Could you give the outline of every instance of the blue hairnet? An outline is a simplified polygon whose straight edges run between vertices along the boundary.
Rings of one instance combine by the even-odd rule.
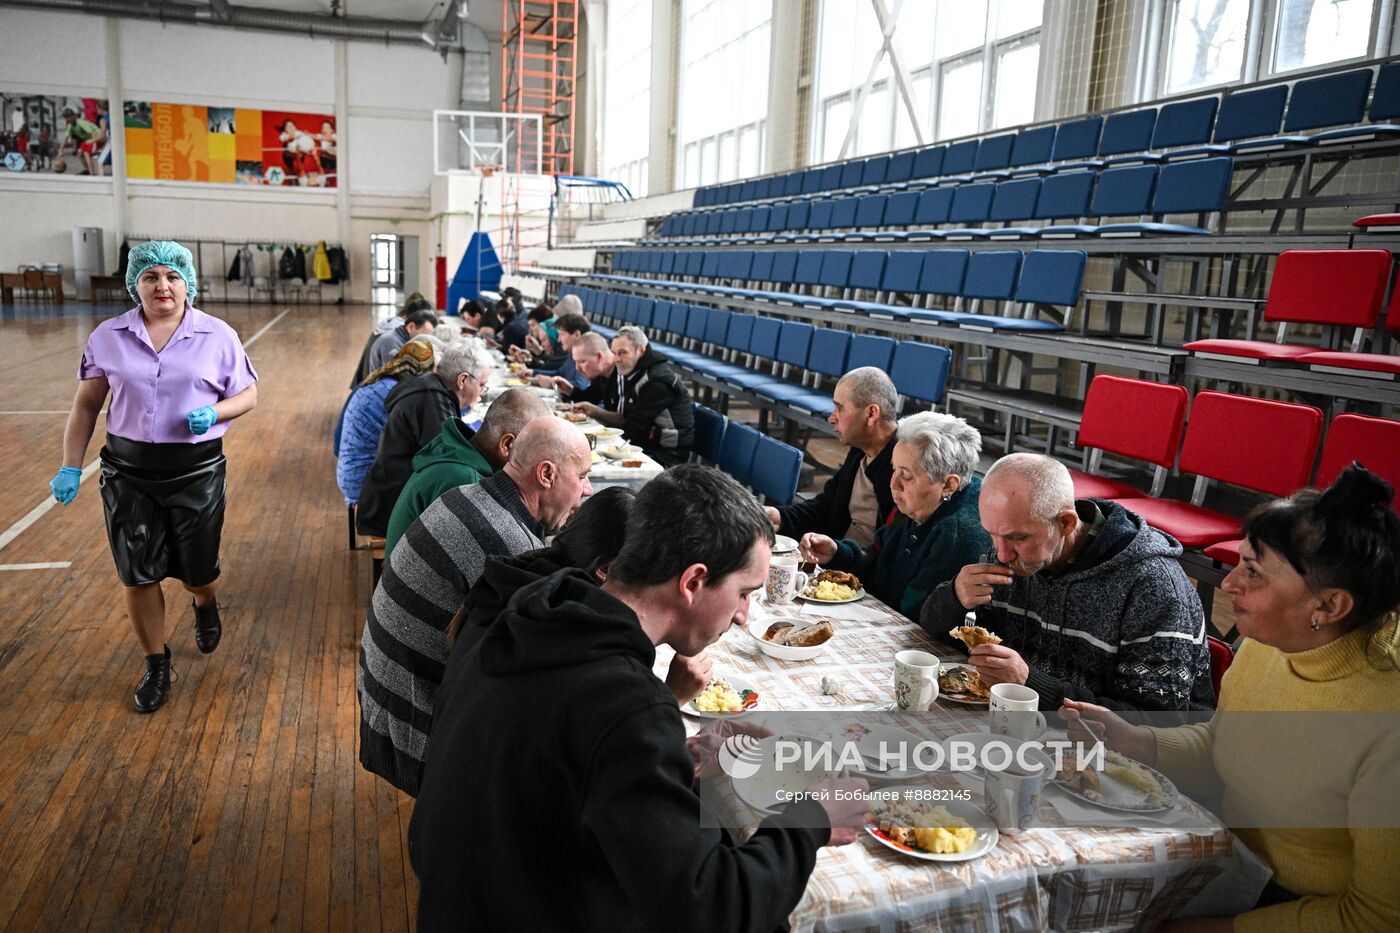
[[[134,247],[129,253],[126,277],[126,286],[132,299],[139,303],[137,283],[142,273],[153,266],[164,265],[177,272],[187,284],[187,299],[192,305],[197,295],[198,286],[193,257],[189,250],[175,241],[163,241],[151,240]]]

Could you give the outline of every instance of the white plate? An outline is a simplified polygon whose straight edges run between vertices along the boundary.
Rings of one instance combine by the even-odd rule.
[[[1099,774],[1102,799],[1093,800],[1058,780],[1054,782],[1063,792],[1084,802],[1100,808],[1123,812],[1160,812],[1172,809],[1178,801],[1179,795],[1175,785],[1164,775],[1147,765],[1128,759],[1132,763],[1142,768],[1155,777],[1162,786],[1165,793],[1164,800],[1158,805],[1143,805],[1140,792],[1104,772]]]
[[[739,674],[714,675],[712,679],[725,680],[741,697],[746,689],[759,694],[759,700],[757,704],[749,709],[735,712],[706,712],[696,709],[693,700],[682,707],[682,711],[689,715],[701,718],[718,719],[743,717],[758,709],[762,706],[762,694],[751,680]]]
[[[775,536],[775,542],[772,548],[772,554],[784,554],[796,551],[799,545],[797,540],[787,536],[779,534]]]
[[[855,594],[850,598],[839,600],[826,600],[804,595],[801,593],[796,594],[796,598],[810,603],[822,605],[835,605],[846,604],[856,602],[865,597],[866,592],[863,587],[856,590]]]
[[[899,728],[877,725],[867,727],[861,739],[856,743],[863,757],[867,759],[867,766],[855,772],[869,779],[883,781],[906,781],[915,779],[927,773],[917,768],[881,770],[870,765],[881,763],[881,742],[885,743],[892,756],[896,756],[901,745],[906,760],[912,763],[914,746],[929,741]]]
[[[995,822],[984,811],[968,802],[957,800],[945,801],[931,801],[936,806],[943,806],[953,815],[965,820],[976,832],[976,840],[970,848],[960,853],[939,854],[911,848],[893,842],[878,831],[878,823],[866,822],[866,830],[870,837],[886,847],[902,854],[916,859],[939,862],[953,862],[966,861],[980,857],[993,849],[998,844],[999,834]],[[894,791],[900,788],[887,788]]]
[[[758,772],[730,779],[736,796],[749,807],[762,813],[771,814],[790,801],[778,800],[778,790],[801,792],[835,775],[824,772],[801,772],[795,763],[785,766],[784,772],[780,772],[773,763],[775,743],[781,739],[792,740],[821,744],[821,740],[808,736],[794,734],[783,736],[768,736],[757,741],[751,760],[759,761]]]
[[[753,614],[745,627],[745,631],[763,653],[780,660],[789,661],[802,661],[818,657],[839,635],[839,629],[825,642],[819,645],[808,647],[796,647],[777,644],[763,640],[762,635],[775,621],[791,621],[797,628],[816,623],[814,621],[781,619],[777,616],[772,616],[759,612]]]
[[[951,770],[951,743],[956,741],[971,743],[975,748],[977,757],[979,761],[983,747],[994,740],[1018,745],[1019,741],[987,732],[974,732],[954,735],[945,739],[940,743],[944,752],[945,769]],[[1054,761],[1047,753],[1040,752],[1042,763],[1047,771],[1047,778],[1052,778],[1054,774]],[[969,773],[977,777],[983,777],[986,771],[979,765],[975,765]],[[1042,733],[1037,739],[1043,739],[1046,735]]]
[[[989,698],[981,698],[963,695],[954,695],[944,692],[940,684],[938,700],[945,700],[950,703],[978,707],[988,707]],[[976,671],[975,667],[966,664],[945,662],[940,662],[940,673],[944,671],[964,668]]]
[[[613,427],[605,427],[600,425],[596,428],[589,426],[584,428],[585,433],[589,433],[594,434],[601,438],[621,437],[623,433],[622,429]]]

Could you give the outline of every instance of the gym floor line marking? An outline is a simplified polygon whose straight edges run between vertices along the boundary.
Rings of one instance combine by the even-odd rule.
[[[0,534],[0,549],[4,548],[59,503],[50,494],[26,514]],[[257,340],[292,310],[288,308],[262,328],[244,343],[245,349]],[[100,458],[95,458],[83,468],[80,479],[85,480],[97,471],[100,465]]]
[[[10,564],[0,564],[0,571],[19,571],[53,569],[65,569],[71,566],[72,561],[62,561],[58,562],[45,562]]]

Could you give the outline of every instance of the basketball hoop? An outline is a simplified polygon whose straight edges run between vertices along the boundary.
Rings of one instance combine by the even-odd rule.
[[[494,174],[496,167],[491,165],[483,165],[479,166],[479,167],[483,177],[488,178]]]

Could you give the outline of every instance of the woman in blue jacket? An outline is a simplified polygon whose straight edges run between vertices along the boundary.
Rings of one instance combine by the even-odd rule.
[[[349,507],[357,504],[365,477],[374,461],[380,436],[386,422],[385,398],[403,377],[432,371],[442,348],[441,342],[430,336],[420,336],[406,343],[383,366],[367,375],[363,383],[351,393],[342,411],[336,449],[337,459],[336,480]]]
[[[892,459],[891,493],[897,512],[877,533],[871,545],[864,548],[851,539],[835,540],[823,534],[807,533],[801,540],[802,557],[831,569],[848,571],[857,575],[868,592],[912,619],[917,619],[922,603],[940,583],[954,578],[964,565],[976,563],[991,546],[990,538],[981,525],[977,506],[981,480],[973,475],[981,449],[981,435],[961,418],[932,411],[907,416],[899,422]]]

